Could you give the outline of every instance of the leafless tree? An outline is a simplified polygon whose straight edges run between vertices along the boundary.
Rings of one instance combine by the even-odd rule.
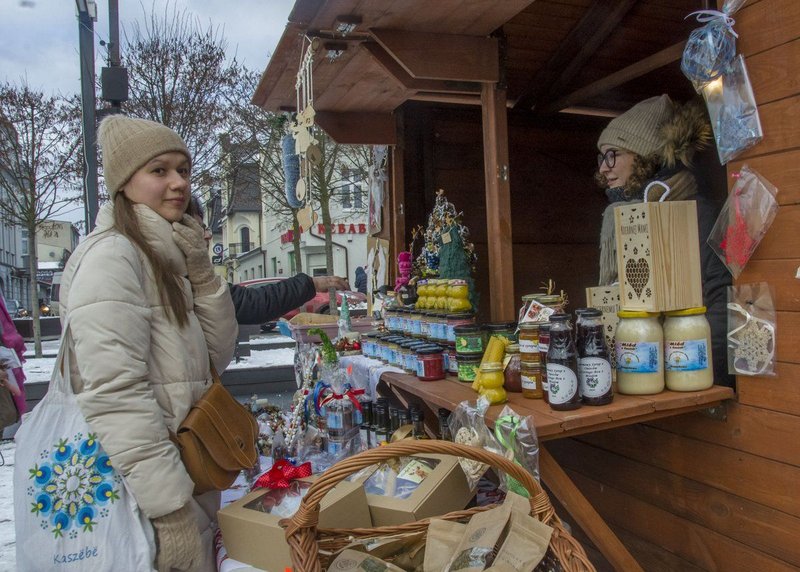
[[[204,28],[197,18],[168,2],[163,5],[163,11],[157,12],[155,2],[143,20],[144,24],[134,23],[130,29],[124,29],[122,51],[123,65],[127,66],[129,75],[129,99],[123,110],[130,115],[160,122],[174,129],[185,141],[193,157],[192,181],[222,181],[220,135],[236,131],[231,112],[231,103],[246,72],[235,58],[228,60],[226,56],[228,44],[220,29],[210,24]]]
[[[80,200],[79,158],[80,128],[76,103],[60,95],[48,95],[30,88],[26,82],[16,85],[7,82],[0,85],[0,215],[3,223],[22,227],[28,233],[28,268],[36,357],[41,357],[42,353],[37,286],[37,230],[44,221],[59,215],[72,203]]]

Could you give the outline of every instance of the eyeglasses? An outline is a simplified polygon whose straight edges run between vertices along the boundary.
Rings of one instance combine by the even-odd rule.
[[[604,153],[598,153],[597,158],[597,164],[599,169],[605,161],[607,168],[613,168],[616,162],[616,158],[618,154],[623,154],[624,152],[617,149],[609,149]]]

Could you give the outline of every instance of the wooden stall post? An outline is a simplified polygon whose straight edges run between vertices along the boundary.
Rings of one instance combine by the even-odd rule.
[[[507,113],[506,106],[506,89],[497,89],[497,83],[482,83],[482,110],[485,182],[486,190],[488,255],[489,257],[490,313],[492,321],[516,320],[513,277],[512,242],[509,172]]]

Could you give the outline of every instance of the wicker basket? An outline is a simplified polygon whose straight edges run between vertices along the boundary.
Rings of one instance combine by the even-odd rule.
[[[480,448],[457,444],[446,441],[426,440],[405,440],[361,453],[337,463],[320,475],[308,490],[301,502],[300,507],[292,518],[281,521],[281,525],[286,527],[286,538],[290,548],[294,572],[318,572],[328,565],[331,555],[356,539],[383,537],[393,535],[426,532],[430,518],[400,525],[360,529],[318,529],[319,505],[325,494],[350,475],[371,465],[397,457],[425,453],[445,454],[473,459],[498,468],[516,478],[530,493],[531,515],[554,528],[548,552],[537,570],[563,570],[568,572],[595,571],[580,544],[564,529],[547,496],[535,479],[524,469],[503,457]],[[450,520],[466,520],[474,514],[493,507],[479,507],[467,510],[452,512],[439,518]]]

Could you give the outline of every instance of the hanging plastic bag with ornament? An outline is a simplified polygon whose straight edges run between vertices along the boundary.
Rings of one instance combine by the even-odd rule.
[[[749,284],[740,284],[728,288],[728,331],[727,335],[728,357],[728,369],[730,374],[753,376],[774,376],[776,359],[776,313],[771,288],[767,282]]]
[[[708,238],[707,242],[730,271],[734,278],[738,278],[750,258],[771,225],[777,213],[778,205],[776,198],[778,190],[757,172],[744,165],[736,175],[736,181],[726,201]]]
[[[736,53],[736,39],[738,35],[733,28],[735,21],[731,16],[744,4],[746,0],[726,0],[721,11],[713,10],[702,10],[690,13],[687,18],[694,16],[704,25],[691,33],[684,49],[681,65],[681,69],[693,85],[696,91],[700,92],[709,83],[719,78],[733,63]]]
[[[708,110],[718,152],[720,163],[724,165],[746,150],[761,141],[763,133],[757,106],[743,56],[739,55],[720,77],[704,86],[702,91]]]

